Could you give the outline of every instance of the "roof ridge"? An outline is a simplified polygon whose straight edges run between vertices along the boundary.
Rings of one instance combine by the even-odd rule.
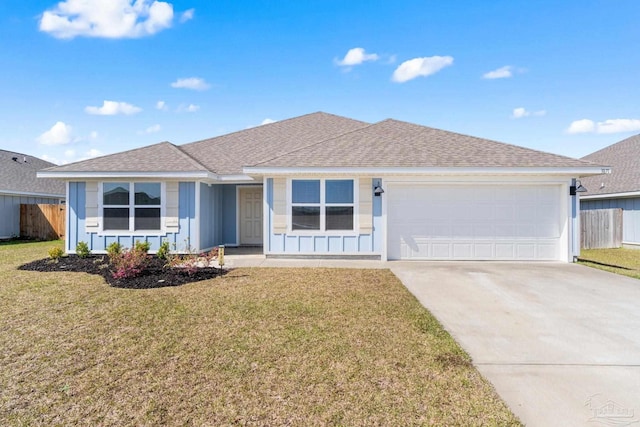
[[[176,151],[184,157],[194,166],[202,168],[202,169],[210,172],[215,173],[216,172],[210,170],[190,155],[184,151],[178,146],[170,142],[166,141],[162,143],[166,143],[168,144]]]
[[[263,164],[274,160],[297,152],[306,149],[310,148],[315,146],[344,136],[355,132],[363,130],[372,126],[376,125],[378,123],[369,123],[362,127],[337,135],[333,137],[324,139],[320,141],[313,143],[285,153],[281,155],[256,163],[250,166],[255,166]],[[354,121],[359,121],[358,119]],[[366,123],[365,121],[361,123]]]
[[[212,137],[186,143],[180,146],[187,146],[205,142],[216,144],[213,140],[224,137],[227,137],[253,129],[263,127],[267,127],[284,123],[289,121],[296,120],[306,117],[314,115],[323,115],[335,117],[342,119],[350,120],[355,122],[359,122],[366,123],[359,120],[320,111],[309,113],[297,116],[275,121],[270,123],[258,125],[243,129],[241,129],[228,133]]]

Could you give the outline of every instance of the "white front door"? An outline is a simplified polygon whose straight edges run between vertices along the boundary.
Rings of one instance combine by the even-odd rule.
[[[263,225],[262,218],[263,216],[262,187],[239,187],[239,231],[241,245],[263,245]]]

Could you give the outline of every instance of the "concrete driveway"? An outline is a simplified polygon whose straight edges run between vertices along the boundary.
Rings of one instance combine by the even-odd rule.
[[[540,263],[440,262],[393,262],[388,265],[406,286],[438,319],[471,356],[478,369],[489,380],[516,415],[528,426],[640,425],[640,281],[573,264]]]

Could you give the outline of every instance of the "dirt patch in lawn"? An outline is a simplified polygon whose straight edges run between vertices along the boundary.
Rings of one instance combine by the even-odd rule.
[[[41,259],[22,265],[17,269],[30,271],[49,272],[80,272],[99,275],[111,286],[120,288],[139,289],[146,289],[173,286],[178,286],[194,282],[211,279],[223,274],[225,270],[213,267],[206,267],[198,268],[194,271],[188,271],[184,268],[168,267],[165,260],[150,256],[147,265],[142,273],[134,277],[118,279],[113,277],[113,272],[109,264],[108,257],[104,256],[94,256],[83,258],[73,255],[55,261],[51,259]]]

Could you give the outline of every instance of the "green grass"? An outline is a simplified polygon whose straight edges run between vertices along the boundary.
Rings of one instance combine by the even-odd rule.
[[[627,276],[640,279],[640,250],[635,249],[618,248],[614,249],[582,249],[580,254],[579,263],[592,267]]]
[[[237,269],[222,277],[179,287],[148,290],[129,290],[107,287],[101,277],[78,273],[41,273],[15,270],[19,264],[45,257],[52,242],[0,246],[0,425],[351,425],[519,425],[518,421],[471,364],[468,356],[388,270],[300,269]]]

